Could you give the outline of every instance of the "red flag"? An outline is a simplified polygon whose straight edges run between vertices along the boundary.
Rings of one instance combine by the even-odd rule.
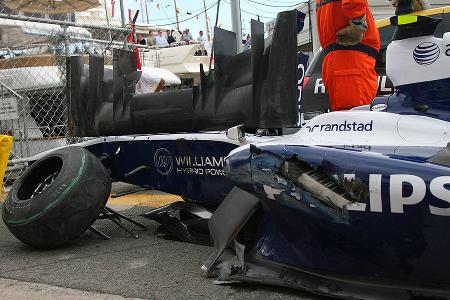
[[[129,9],[128,10],[129,21],[132,21],[132,17],[133,19],[132,15],[132,11],[133,10]]]
[[[135,35],[135,24],[132,24],[132,30],[129,34],[127,38],[127,41],[132,44],[136,44],[137,43]],[[137,70],[141,70],[142,67],[140,59],[139,51],[137,47],[133,47],[133,51],[135,55],[136,59],[136,66]],[[129,11],[130,12],[131,12],[130,8]],[[130,20],[131,22],[131,19]]]
[[[115,15],[115,0],[111,0],[111,16],[114,17]]]

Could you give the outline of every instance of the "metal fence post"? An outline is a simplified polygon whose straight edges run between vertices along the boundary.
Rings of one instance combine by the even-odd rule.
[[[127,24],[126,23],[124,7],[123,0],[120,0],[120,5],[121,19],[122,27],[125,28],[126,28]],[[124,49],[127,49],[127,39],[125,39],[124,42]]]

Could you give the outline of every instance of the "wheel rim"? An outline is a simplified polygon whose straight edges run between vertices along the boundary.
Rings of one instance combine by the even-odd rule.
[[[31,199],[36,196],[40,194],[48,187],[52,184],[57,177],[59,173],[59,171],[55,171],[55,172],[51,174],[45,178],[39,183],[38,184],[36,188],[33,192],[30,198]]]
[[[24,174],[22,180],[19,181],[20,186],[18,190],[17,195],[18,201],[28,201],[40,195],[45,191],[51,186],[52,186],[60,174],[63,166],[63,161],[61,157],[56,155],[45,158],[41,161],[39,161],[30,166],[30,168],[27,173]]]

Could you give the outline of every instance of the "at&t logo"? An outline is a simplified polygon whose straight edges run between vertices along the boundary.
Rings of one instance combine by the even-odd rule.
[[[168,175],[172,172],[173,168],[173,161],[172,157],[170,153],[167,149],[163,148],[160,148],[155,152],[154,157],[154,164],[158,172],[162,175]]]
[[[440,54],[440,49],[438,45],[432,42],[425,42],[420,44],[414,49],[413,53],[413,57],[416,62],[421,65],[429,65],[435,62],[438,58]]]

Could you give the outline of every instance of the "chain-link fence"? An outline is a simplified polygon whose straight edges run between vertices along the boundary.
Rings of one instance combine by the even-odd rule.
[[[145,38],[149,41],[161,32],[165,35],[173,34],[179,38],[169,46],[155,45],[151,43],[130,45],[126,38],[130,31],[127,27],[129,16],[125,16],[122,0],[66,0],[62,1],[46,0],[0,0],[0,133],[14,136],[14,145],[5,180],[12,182],[27,166],[27,158],[42,152],[80,140],[69,135],[67,120],[68,113],[66,83],[66,57],[73,55],[82,55],[86,64],[91,53],[104,54],[106,65],[112,65],[112,48],[135,47],[139,49],[142,67],[164,68],[178,75],[182,83],[178,88],[198,83],[200,79],[199,66],[201,62],[207,71],[209,64],[209,57],[205,54],[211,50],[202,43],[181,40],[181,33],[171,27],[152,26],[144,23],[136,24],[136,36]]]
[[[26,159],[41,152],[65,145],[74,140],[68,135],[67,120],[67,103],[65,63],[66,57],[74,54],[83,55],[87,64],[89,53],[105,54],[105,64],[112,64],[112,47],[123,47],[128,31],[124,29],[119,7],[114,9],[120,13],[118,18],[112,15],[111,1],[83,0],[77,6],[77,1],[21,0],[17,1],[2,0],[0,6],[0,133],[14,136],[14,144],[5,180],[12,181],[26,168]],[[82,12],[76,11],[83,8]]]

